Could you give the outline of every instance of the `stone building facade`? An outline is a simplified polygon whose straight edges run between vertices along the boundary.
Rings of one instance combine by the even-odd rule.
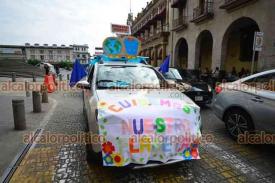
[[[75,44],[70,46],[73,47],[73,60],[78,59],[80,60],[81,64],[88,64],[90,57],[90,53],[88,51],[89,48],[87,44],[83,45],[77,45]]]
[[[263,0],[171,0],[170,3],[169,23],[171,32],[170,35],[170,52],[173,56],[173,66],[191,69],[200,69],[204,70],[206,68],[214,70],[217,66],[223,71],[230,72],[234,66],[238,72],[243,68],[246,70],[250,70],[252,63],[254,32],[259,31],[264,33],[264,44],[262,52],[256,54],[255,60],[256,70],[260,71],[272,68],[275,68],[275,1]]]
[[[36,43],[36,44],[32,45],[28,43],[24,44],[26,45],[0,45],[0,59],[2,58],[3,59],[7,58],[23,60],[27,61],[28,60],[38,60],[42,62],[45,62],[54,64],[59,62],[64,61],[74,62],[76,58],[80,60],[81,64],[88,64],[90,58],[90,54],[88,50],[89,48],[87,44],[81,45],[75,45],[77,44],[67,46],[65,45],[58,46],[57,44],[50,45],[46,44],[40,45]]]
[[[132,27],[133,35],[139,37],[142,42],[142,48],[141,55],[150,57],[153,65],[159,65],[167,54],[172,56],[171,66],[190,69],[213,70],[217,67],[229,73],[234,66],[239,73],[241,69],[251,70],[253,52],[254,32],[259,31],[264,33],[264,43],[263,50],[255,55],[255,71],[260,71],[275,68],[275,1],[267,0],[166,0],[152,0],[135,19]]]
[[[46,44],[42,45],[37,44],[31,45],[28,43],[26,43],[25,46],[25,51],[27,60],[38,60],[42,62],[53,63],[57,63],[62,61],[66,61],[73,62],[73,47],[71,46],[64,46],[66,45],[57,46],[56,44],[50,45]]]
[[[168,48],[169,34],[169,28],[168,24],[169,20],[169,0],[153,0],[149,3],[147,5],[137,16],[134,20],[132,24],[132,34],[137,37],[141,40],[141,50],[140,55],[150,57],[150,61],[152,65],[157,66],[163,61],[167,54]]]

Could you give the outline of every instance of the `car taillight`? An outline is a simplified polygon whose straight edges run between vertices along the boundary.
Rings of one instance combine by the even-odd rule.
[[[215,90],[216,94],[218,94],[222,92],[222,87],[220,86],[216,86]]]

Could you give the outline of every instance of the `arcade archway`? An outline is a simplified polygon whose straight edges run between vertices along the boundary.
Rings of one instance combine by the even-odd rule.
[[[177,42],[175,49],[175,65],[176,67],[186,69],[188,66],[188,45],[186,39],[182,38]]]
[[[235,21],[230,25],[225,33],[222,44],[222,54],[221,63],[222,69],[229,73],[233,70],[233,67],[235,67],[237,73],[241,73],[241,70],[245,70],[246,74],[250,73],[252,61],[253,51],[254,33],[261,30],[255,20],[250,18],[244,17]],[[257,68],[258,53],[255,57],[256,64],[255,62],[255,68]]]
[[[196,46],[195,63],[195,67],[196,69],[207,70],[211,70],[212,64],[212,56],[213,42],[213,38],[211,32],[207,30],[203,30],[199,35],[196,42]]]

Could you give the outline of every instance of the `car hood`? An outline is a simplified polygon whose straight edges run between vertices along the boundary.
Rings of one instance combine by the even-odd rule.
[[[97,90],[98,100],[98,121],[99,131],[104,140],[102,143],[102,157],[104,166],[125,166],[132,163],[145,165],[150,161],[158,161],[166,164],[170,160],[184,160],[199,159],[198,143],[201,137],[200,126],[201,128],[200,108],[186,96],[177,90],[163,91],[146,89],[133,91],[127,90],[114,91],[108,90]],[[180,140],[171,142],[172,138]]]
[[[184,94],[183,94],[178,90],[174,89],[168,90],[145,89],[135,90],[127,90],[121,89],[123,90],[97,90],[97,94],[99,101],[116,100],[128,98],[147,98],[152,99],[152,101],[156,100],[165,99],[178,100],[182,102],[192,106],[193,107],[199,108],[191,99]],[[153,105],[157,105],[155,104],[153,103]]]
[[[208,86],[207,84],[198,82],[194,83],[190,84],[192,83],[181,82],[183,81],[179,81],[175,82],[178,84],[178,89],[183,92],[197,92],[208,91]]]

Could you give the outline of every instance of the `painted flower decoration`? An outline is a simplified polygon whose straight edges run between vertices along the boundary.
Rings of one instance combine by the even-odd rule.
[[[192,159],[191,153],[191,149],[189,148],[185,149],[183,152],[183,156],[185,160],[189,160]]]
[[[191,108],[187,105],[185,105],[183,109],[183,110],[186,114],[190,114],[191,112]]]
[[[196,148],[192,148],[191,150],[191,154],[193,158],[197,159],[199,155],[198,154],[198,149]]]
[[[104,109],[107,105],[107,103],[103,101],[99,101],[98,104],[98,108],[100,109]]]
[[[114,161],[115,166],[119,167],[123,166],[124,160],[122,156],[123,155],[121,155],[117,153],[115,154],[113,154],[112,157]]]
[[[107,166],[108,165],[112,165],[113,163],[113,159],[111,155],[107,154],[103,157],[103,159]]]
[[[102,145],[102,149],[105,154],[112,154],[115,150],[115,148],[112,143],[108,141],[108,142],[103,143]]]

